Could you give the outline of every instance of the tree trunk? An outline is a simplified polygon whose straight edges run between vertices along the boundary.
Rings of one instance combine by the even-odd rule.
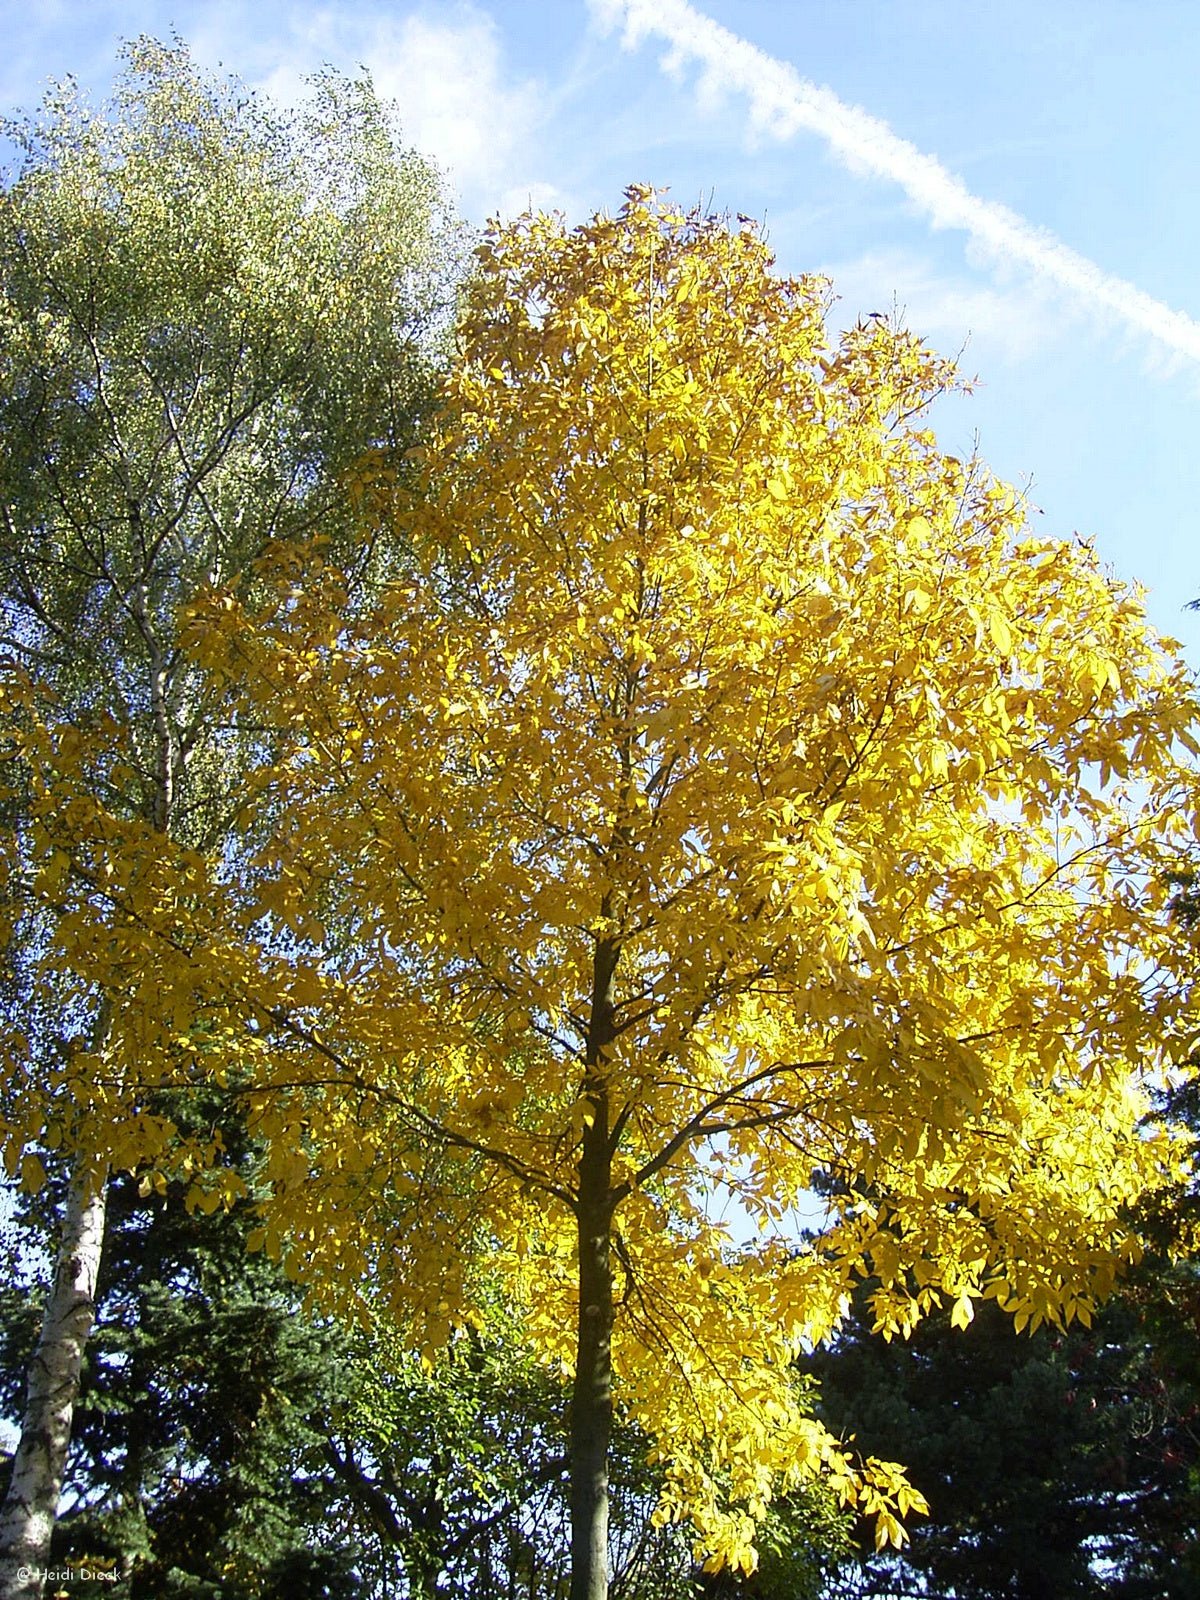
[[[613,983],[620,950],[616,944],[602,939],[596,949],[584,1095],[589,1119],[583,1129],[577,1206],[578,1284],[577,1354],[570,1423],[571,1600],[608,1600],[608,1457],[613,1415],[611,1346],[614,1306],[611,1254],[613,1206],[611,1174],[613,1152],[610,1138],[606,1056],[613,1039]]]
[[[9,1491],[0,1515],[0,1600],[41,1600],[63,1476],[85,1345],[94,1317],[94,1297],[105,1222],[107,1171],[86,1165],[80,1157],[70,1184],[54,1280],[47,1300],[39,1340],[29,1367],[26,1408]]]
[[[610,1257],[611,1228],[610,1173],[607,1120],[598,1116],[584,1136],[578,1224],[579,1296],[576,1369],[571,1408],[570,1455],[571,1546],[572,1550],[570,1600],[606,1600],[608,1592],[608,1454],[612,1423],[611,1340],[614,1318],[613,1287]]]

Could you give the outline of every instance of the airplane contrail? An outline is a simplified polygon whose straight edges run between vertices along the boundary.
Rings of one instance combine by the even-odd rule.
[[[960,229],[1006,261],[1017,262],[1093,307],[1102,307],[1172,351],[1200,362],[1200,322],[1162,303],[1129,282],[1111,274],[1004,205],[978,197],[936,159],[894,134],[885,122],[839,99],[831,90],[803,78],[789,63],[772,57],[694,8],[687,0],[587,0],[594,16],[607,28],[623,25],[623,45],[632,49],[649,35],[669,43],[668,67],[681,68],[691,60],[701,64],[701,88],[738,92],[748,99],[752,124],[785,140],[804,128],[823,137],[837,158],[852,171],[868,171],[898,184],[936,227]]]

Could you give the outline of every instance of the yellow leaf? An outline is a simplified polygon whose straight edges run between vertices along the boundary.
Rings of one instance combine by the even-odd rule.
[[[1013,636],[1006,620],[999,612],[993,609],[987,613],[987,622],[988,630],[997,650],[1006,655],[1011,654],[1013,647]]]
[[[953,1327],[961,1329],[968,1327],[973,1319],[973,1305],[971,1295],[963,1293],[957,1297],[952,1308],[950,1320]]]
[[[21,1186],[25,1193],[32,1195],[38,1194],[46,1182],[46,1172],[41,1160],[35,1153],[28,1153],[22,1158],[20,1176]]]

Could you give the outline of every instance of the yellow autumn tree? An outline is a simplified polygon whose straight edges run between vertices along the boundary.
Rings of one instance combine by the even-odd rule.
[[[772,1495],[822,1472],[896,1544],[916,1497],[893,1465],[855,1460],[799,1404],[788,1372],[796,1352],[835,1331],[857,1276],[874,1276],[877,1326],[890,1337],[942,1303],[964,1324],[979,1297],[996,1298],[1022,1325],[1082,1315],[1136,1250],[1124,1207],[1172,1167],[1171,1139],[1144,1130],[1141,1085],[1186,1003],[1158,874],[1190,818],[1175,757],[1197,711],[1183,670],[1086,545],[1029,537],[1017,498],[978,467],[944,455],[920,419],[954,374],[909,335],[874,321],[829,342],[823,282],[780,279],[757,232],[671,211],[637,188],[622,211],[576,230],[533,216],[489,235],[460,332],[460,356],[420,460],[421,490],[400,508],[408,566],[348,619],[338,571],[294,548],[262,563],[263,605],[214,594],[192,612],[191,646],[265,753],[245,792],[246,817],[269,818],[239,860],[182,857],[106,827],[101,806],[45,807],[36,824],[83,897],[56,959],[115,996],[114,1016],[140,1018],[136,1040],[114,1030],[98,1079],[123,1085],[214,1075],[238,1085],[268,1152],[259,1239],[334,1305],[372,1273],[429,1352],[474,1316],[478,1262],[520,1308],[536,1347],[575,1375],[571,1419],[571,1600],[606,1595],[607,1451],[615,1402],[647,1429],[665,1474],[661,1517],[690,1517],[709,1565],[752,1569],[754,1528]],[[835,1186],[829,1226],[807,1244],[787,1220],[819,1171]],[[47,766],[27,701],[16,721],[27,764]],[[193,1147],[201,1203],[218,1204],[222,1186]]]

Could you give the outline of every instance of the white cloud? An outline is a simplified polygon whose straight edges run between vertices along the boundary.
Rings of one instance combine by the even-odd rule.
[[[272,39],[269,63],[260,51],[232,50],[223,23],[231,14],[216,7],[209,15],[197,53],[239,60],[241,73],[281,103],[293,103],[304,96],[304,78],[327,61],[347,72],[365,65],[382,97],[397,101],[405,139],[443,168],[471,217],[523,209],[530,197],[546,210],[563,203],[559,192],[545,177],[537,141],[540,113],[547,100],[546,87],[536,79],[514,77],[505,61],[496,25],[490,16],[467,2],[398,14],[382,10],[295,7],[286,16],[286,36]]]
[[[1000,204],[977,197],[941,163],[895,135],[884,122],[840,100],[832,91],[804,79],[787,63],[770,56],[707,17],[684,0],[588,0],[594,16],[603,27],[623,26],[623,44],[631,49],[647,37],[659,37],[670,46],[665,69],[680,76],[690,61],[699,65],[698,93],[706,103],[732,92],[747,97],[751,130],[786,141],[803,129],[821,135],[839,161],[852,172],[883,177],[899,185],[935,227],[964,230],[993,264],[1018,265],[1097,312],[1112,316],[1152,338],[1171,355],[1200,361],[1200,322],[1157,301],[1130,283],[1107,273],[1053,236]]]

